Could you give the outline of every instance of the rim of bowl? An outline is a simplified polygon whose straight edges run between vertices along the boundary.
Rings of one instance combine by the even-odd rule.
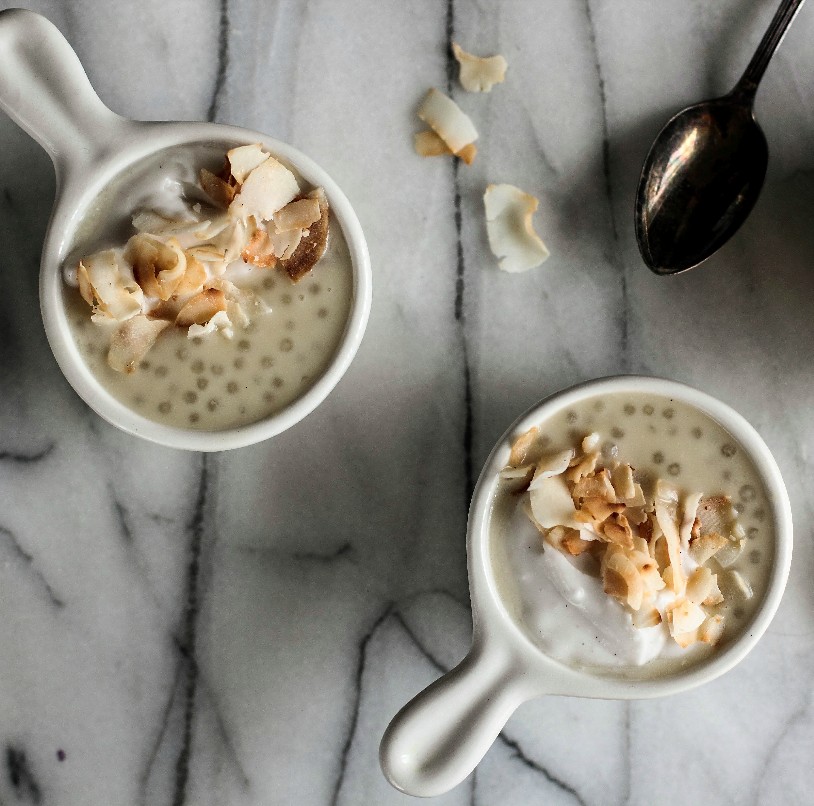
[[[482,630],[506,630],[511,644],[533,665],[543,660],[541,674],[555,669],[586,690],[602,688],[604,696],[619,698],[647,698],[677,693],[713,680],[739,663],[754,647],[767,629],[779,606],[789,574],[793,543],[792,519],[790,501],[777,463],[763,439],[749,422],[729,405],[689,385],[658,377],[619,374],[581,383],[552,394],[532,406],[516,419],[500,438],[487,459],[475,489],[468,533],[469,575],[476,635]],[[490,526],[492,506],[497,488],[497,473],[506,464],[513,436],[541,423],[568,406],[597,396],[624,392],[649,394],[675,399],[697,409],[718,423],[747,453],[764,487],[771,510],[775,541],[771,569],[764,594],[750,621],[742,626],[738,635],[719,651],[684,668],[651,677],[616,674],[613,669],[592,671],[574,667],[550,657],[534,643],[509,611],[498,588],[490,555]],[[479,624],[480,614],[487,617]]]
[[[372,297],[372,275],[369,253],[361,224],[347,197],[326,171],[298,149],[259,132],[221,124],[124,121],[125,130],[114,151],[89,170],[80,183],[68,170],[64,188],[58,188],[54,209],[45,239],[40,270],[40,302],[47,338],[59,366],[68,381],[85,403],[106,421],[126,432],[164,446],[204,452],[227,450],[251,445],[277,435],[301,421],[324,401],[348,369],[360,345],[368,321]],[[353,275],[352,298],[344,330],[334,354],[324,372],[306,392],[276,413],[255,422],[219,430],[197,430],[162,424],[139,414],[114,397],[99,381],[82,358],[70,329],[64,304],[64,286],[62,264],[71,246],[74,235],[90,205],[103,189],[124,171],[162,150],[176,146],[208,144],[230,146],[256,143],[260,142],[270,153],[293,166],[308,184],[324,187],[333,214],[342,230],[350,252]]]

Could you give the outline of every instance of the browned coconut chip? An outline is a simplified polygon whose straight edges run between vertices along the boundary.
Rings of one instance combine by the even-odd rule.
[[[418,117],[432,129],[447,146],[453,154],[461,156],[466,152],[470,164],[476,153],[474,142],[478,139],[478,134],[471,120],[452,99],[433,87],[427,94],[418,111]]]
[[[188,327],[192,325],[205,325],[217,312],[226,310],[226,298],[224,292],[215,288],[207,288],[188,301],[181,309],[176,317],[175,324],[181,327]]]
[[[186,257],[176,238],[171,238],[165,243],[144,234],[139,234],[132,237],[125,248],[124,257],[132,266],[135,279],[146,295],[163,300],[169,299],[175,292],[183,277],[186,270]]]
[[[316,199],[319,205],[320,215],[318,220],[311,224],[307,234],[301,240],[290,258],[280,261],[280,265],[286,272],[292,281],[296,283],[311,271],[324,254],[327,244],[329,232],[329,207],[327,198],[322,188],[318,188],[308,194],[308,198]]]
[[[193,256],[186,252],[186,270],[181,280],[175,290],[175,295],[184,296],[197,293],[202,289],[207,277],[206,269],[203,263]]]
[[[417,153],[422,157],[451,156],[453,152],[440,136],[432,130],[424,130],[415,134],[414,139],[414,146]],[[474,143],[470,143],[462,148],[456,155],[467,165],[471,165],[477,154],[477,148]]]
[[[539,199],[510,184],[489,184],[484,195],[484,203],[488,241],[492,252],[498,259],[499,268],[510,273],[523,272],[540,265],[550,256],[549,251],[534,229],[532,218],[539,204]]]
[[[109,366],[114,370],[121,373],[129,374],[134,372],[138,365],[154,344],[159,335],[171,324],[166,321],[149,319],[144,314],[139,314],[125,321],[117,328],[112,337],[107,359]]]
[[[135,282],[126,280],[119,264],[119,259],[115,250],[105,250],[80,261],[77,270],[78,283],[81,296],[93,309],[92,320],[97,321],[101,319],[122,321],[141,312],[144,301],[141,289]]]
[[[274,253],[270,239],[267,231],[257,227],[252,234],[248,242],[241,252],[241,256],[244,262],[263,268],[270,268],[277,264],[277,258]]]
[[[208,196],[214,201],[217,206],[224,208],[228,208],[235,196],[237,191],[237,184],[231,184],[222,178],[203,168],[200,172],[199,179],[201,187]]]
[[[239,190],[229,208],[229,214],[235,219],[245,221],[252,215],[258,222],[272,220],[275,213],[295,198],[301,192],[296,178],[292,172],[272,156],[266,155],[265,160],[251,169],[242,182]],[[232,162],[233,174],[235,168]]]
[[[320,219],[322,213],[318,197],[305,197],[296,199],[278,211],[274,216],[274,227],[279,232],[286,232],[298,229],[305,229]]]

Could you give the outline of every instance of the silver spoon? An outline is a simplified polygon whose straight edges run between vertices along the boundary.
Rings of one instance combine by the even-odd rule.
[[[754,117],[753,102],[760,81],[771,58],[804,0],[783,0],[744,74],[729,94],[688,107],[671,118],[654,141],[643,166],[635,204],[635,231],[641,255],[650,269],[661,275],[675,274],[694,267],[712,255],[735,233],[748,216],[758,198],[765,176],[768,159],[768,148],[764,134]]]

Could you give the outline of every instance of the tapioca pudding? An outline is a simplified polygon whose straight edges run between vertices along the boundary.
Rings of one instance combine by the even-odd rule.
[[[548,655],[575,668],[642,677],[674,672],[710,656],[747,629],[756,606],[764,596],[773,563],[774,543],[771,510],[759,475],[744,449],[716,421],[685,403],[653,395],[615,393],[591,398],[557,413],[517,439],[494,500],[490,545],[498,586],[509,611],[528,637]]]
[[[301,176],[258,145],[231,149],[223,162],[228,146],[214,144],[176,147],[160,152],[123,173],[102,192],[78,231],[64,266],[66,312],[76,344],[88,368],[111,395],[143,416],[171,426],[214,431],[250,424],[276,413],[307,392],[329,367],[343,337],[353,298],[353,268],[346,240],[321,188],[308,187]]]

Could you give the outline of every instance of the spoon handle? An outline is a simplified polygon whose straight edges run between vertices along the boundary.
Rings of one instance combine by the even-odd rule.
[[[771,58],[784,37],[787,30],[805,0],[783,0],[775,14],[755,53],[742,76],[735,87],[732,94],[751,102],[754,98],[756,91]]]

